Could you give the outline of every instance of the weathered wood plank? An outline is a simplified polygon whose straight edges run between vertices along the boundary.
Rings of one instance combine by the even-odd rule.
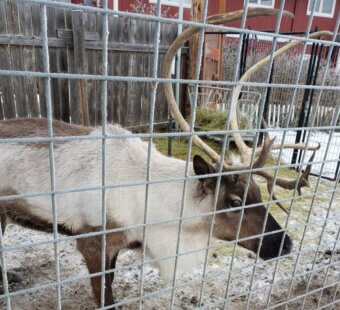
[[[138,83],[132,82],[127,82],[127,96],[126,100],[127,110],[126,114],[127,116],[127,121],[126,125],[129,126],[140,124],[138,123],[139,117],[137,107],[137,93]],[[128,26],[127,30],[128,34],[125,38],[134,44],[136,43],[136,19],[128,19]],[[128,69],[127,76],[136,76],[137,61],[135,53],[130,53],[128,60]]]
[[[101,124],[102,114],[102,104],[101,100],[102,92],[102,82],[100,81],[95,81],[95,85],[96,85],[95,89],[96,93],[96,99],[97,99],[95,103],[96,105],[95,109],[96,113],[96,124]],[[96,58],[97,70],[98,74],[102,74],[102,54],[101,52],[97,52],[96,54]]]
[[[139,115],[138,124],[146,124],[145,120],[143,120],[143,96],[146,82],[143,82],[136,86],[138,103],[136,103],[138,106],[137,110]],[[148,26],[148,22],[147,21],[143,21],[139,26],[137,29],[138,34],[137,36],[138,40],[138,44],[146,44],[147,42],[147,31],[144,30],[146,30]],[[146,75],[144,75],[145,67],[145,54],[137,54],[137,76],[141,76],[142,77]]]
[[[32,117],[39,117],[39,110],[37,96],[37,90],[35,78],[29,77],[25,77],[24,80],[25,91],[27,99],[27,103],[28,115]],[[24,36],[33,36],[32,24],[32,20],[31,5],[23,3],[19,8],[20,20],[20,25],[21,31]],[[24,66],[24,71],[35,71],[35,60],[34,51],[32,46],[22,46],[22,51]]]
[[[96,96],[96,92],[97,82],[92,80],[87,81],[87,99],[89,110],[89,121],[92,126],[95,126],[97,123],[97,116],[96,107],[98,98]],[[88,74],[97,74],[97,59],[96,55],[97,51],[95,50],[87,50],[88,66]],[[88,32],[92,32],[96,31],[96,14],[89,12],[86,15],[86,21],[85,25]]]
[[[39,115],[43,117],[46,117],[46,97],[45,95],[43,79],[41,78],[37,78],[36,81],[37,92],[39,111]],[[32,26],[33,36],[40,36],[41,32],[40,19],[40,12],[41,8],[40,5],[32,5],[31,9],[32,15]],[[43,72],[42,52],[42,48],[39,46],[34,46],[34,56],[35,68],[37,72]]]
[[[65,121],[69,123],[69,96],[68,81],[65,79],[59,79],[58,82],[59,102],[58,106],[59,107],[55,106],[55,113],[56,117]],[[67,73],[67,49],[63,48],[56,48],[57,58],[57,72],[63,73]],[[65,9],[56,9],[55,16],[56,20],[55,21],[55,27],[58,28],[62,27],[66,29],[65,13]]]
[[[57,37],[63,39],[69,39],[73,40],[73,30],[63,29],[57,29]],[[99,34],[95,32],[90,32],[86,31],[84,32],[85,40],[88,41],[99,41]],[[91,14],[92,13],[88,13],[86,14]],[[85,14],[87,13],[83,13]]]
[[[118,108],[116,104],[117,96],[117,89],[116,87],[117,83],[109,80],[108,85],[108,108],[107,112],[108,116],[108,122],[113,123],[113,122],[117,122],[117,114]],[[109,75],[116,75],[116,67],[118,64],[116,63],[117,59],[117,53],[115,52],[110,51],[108,56],[109,70]],[[115,27],[114,19],[117,17],[113,16],[109,16],[109,36],[108,40],[110,41],[114,40],[117,36],[117,27]]]
[[[113,103],[112,101],[113,117],[113,121],[119,123],[120,123],[120,112],[123,107],[122,106],[122,102],[121,104],[122,99],[119,92],[121,83],[119,82],[114,82],[113,85],[115,98]],[[113,55],[112,61],[112,65],[114,69],[114,71],[113,71],[116,76],[121,75],[120,66],[121,57],[121,53],[116,51],[110,53],[114,54]],[[120,40],[121,36],[121,25],[119,21],[120,19],[119,17],[115,17],[113,23],[114,30],[113,35],[113,40],[117,41]]]
[[[128,122],[128,111],[130,103],[128,101],[128,89],[127,91],[128,86],[128,82],[121,82],[119,86],[119,102],[120,108],[119,110],[120,114],[119,119],[119,123],[123,126],[127,126]],[[129,72],[129,59],[130,55],[127,53],[120,53],[120,74],[118,75],[124,76],[128,76]],[[120,41],[128,40],[129,34],[129,19],[124,17],[120,19],[119,24],[121,25],[119,37]]]
[[[96,106],[96,122],[101,125],[102,119],[102,104],[101,100],[102,92],[102,82],[100,81],[96,81],[96,99],[97,97]],[[96,32],[98,32],[100,37],[100,42],[102,39],[103,20],[101,14],[97,14],[96,17]],[[102,75],[102,50],[96,53],[97,70],[98,74]]]
[[[0,36],[0,45],[26,46],[35,46],[42,47],[42,42],[40,37],[36,36],[24,36],[19,34],[11,35],[4,34]],[[145,45],[114,42],[108,42],[108,50],[117,51],[127,52],[144,53],[153,53],[154,45],[144,44]],[[48,38],[48,43],[49,47],[55,47],[59,48],[66,47],[73,47],[73,40],[68,38],[62,39],[53,37],[55,38]],[[102,41],[85,41],[85,49],[98,50],[102,50],[103,45]],[[160,53],[165,54],[169,46],[159,46]],[[188,50],[185,47],[184,50]]]
[[[59,80],[55,78],[51,78],[51,97],[52,109],[53,117],[59,119],[60,117],[60,108],[59,85]],[[55,13],[56,9],[53,7],[47,7],[47,21],[48,31],[47,33],[48,37],[56,37],[56,31],[55,20],[56,18]],[[50,72],[56,73],[58,72],[57,65],[57,52],[55,48],[49,46]]]
[[[14,96],[14,91],[11,77],[2,76],[0,79],[0,88],[2,100],[2,106],[3,104],[2,111],[2,118],[12,118],[16,115],[15,111]],[[6,70],[10,69],[10,52],[8,46],[0,46],[0,69]],[[0,34],[7,33],[6,16],[6,10],[5,3],[3,0],[0,4]]]
[[[164,102],[162,99],[163,90],[158,87],[157,86],[156,97],[155,112],[154,110],[155,117],[153,121],[158,122],[163,120],[162,113],[163,111],[162,106]],[[167,24],[161,24],[160,41],[163,42],[166,40],[167,36]],[[159,57],[157,71],[157,76],[159,76],[161,72],[160,73],[160,68],[163,62],[163,60],[159,54]],[[157,24],[153,23],[152,31],[152,35],[153,37],[156,30],[156,25]]]
[[[142,97],[141,116],[141,122],[144,124],[149,123],[150,107],[150,83],[144,81]],[[144,54],[143,65],[143,76],[148,77],[152,76],[151,75],[151,67],[152,59],[151,54]],[[152,33],[153,23],[151,22],[146,22],[145,29],[145,39],[147,44],[151,44],[149,43],[153,41],[153,31]]]
[[[70,92],[69,95],[70,104],[69,102],[70,110],[70,121],[73,123],[80,123],[80,116],[78,103],[79,85],[79,81],[72,79],[68,80]],[[73,48],[67,48],[68,71],[68,73],[75,73],[76,71],[74,59],[74,52]],[[66,25],[67,29],[72,29],[72,15],[71,11],[66,11],[65,13],[66,21]]]
[[[27,116],[26,99],[25,93],[23,92],[24,84],[23,77],[12,77],[14,92],[15,100],[16,112],[18,116],[23,117]],[[7,14],[7,30],[9,34],[20,34],[19,18],[18,9],[18,4],[14,2],[5,2]],[[11,70],[23,70],[23,66],[22,53],[21,47],[11,46],[10,47]]]
[[[83,15],[83,11],[72,11],[73,40],[74,48],[74,56],[75,66],[78,74],[87,74],[87,60],[85,52],[85,27]],[[89,126],[89,117],[88,108],[87,95],[86,82],[83,80],[79,80],[79,92],[78,97],[80,118],[81,124]]]
[[[135,109],[134,114],[135,112],[135,119],[134,123],[139,125],[142,124],[142,118],[141,120],[142,112],[141,114],[142,104],[142,99],[143,85],[138,85],[141,83],[135,83],[135,92],[136,96]],[[145,31],[144,33],[143,29],[145,26],[146,21],[142,21],[142,23],[137,23],[134,25],[135,29],[135,44],[144,44],[146,39],[145,36]],[[143,76],[143,54],[139,53],[135,53],[136,63],[136,68],[135,75],[138,76]]]

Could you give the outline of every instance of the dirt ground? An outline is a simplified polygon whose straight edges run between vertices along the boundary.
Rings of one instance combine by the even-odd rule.
[[[308,226],[301,248],[302,252],[296,265],[297,255],[304,227],[292,228],[289,233],[294,240],[293,255],[279,260],[274,280],[273,276],[277,261],[271,262],[260,261],[253,275],[255,255],[239,247],[237,249],[228,291],[228,309],[245,309],[249,301],[248,309],[264,309],[268,308],[283,309],[301,309],[305,294],[310,277],[309,292],[325,287],[315,293],[307,295],[303,309],[316,309],[322,292],[320,306],[331,303],[334,299],[338,301],[337,305],[329,306],[324,309],[340,309],[340,288],[335,295],[340,273],[340,247],[335,245],[339,227],[339,217],[326,222],[324,229],[321,220],[325,219],[331,196],[328,192],[315,200],[310,222],[319,221],[316,225]],[[8,269],[17,273],[23,280],[10,288],[11,292],[17,291],[53,282],[55,278],[54,247],[51,245],[31,246],[24,249],[5,253]],[[206,280],[203,291],[202,305],[204,309],[223,309],[223,297],[226,293],[233,246],[220,241],[210,252]],[[170,303],[171,291],[163,290],[172,285],[160,279],[158,270],[147,265],[144,271],[144,293],[148,294],[162,290],[164,291],[144,299],[143,309],[167,309]],[[182,285],[175,290],[174,309],[195,309],[199,307],[199,299],[201,287],[200,270],[194,270],[192,274],[178,278],[177,284]],[[96,309],[92,295],[89,278],[62,287],[62,309]],[[76,250],[74,242],[61,242],[59,246],[61,280],[88,274],[82,256]],[[56,294],[55,289],[41,289],[32,293],[19,295],[11,299],[13,309],[37,310],[55,308]],[[139,268],[131,268],[116,272],[113,289],[118,303],[138,296],[138,288]],[[15,225],[8,225],[4,240],[5,246],[53,238],[51,235],[25,229]],[[305,199],[296,203],[296,213],[292,212],[288,227],[305,223],[311,200]],[[117,268],[138,263],[141,254],[136,250],[127,250],[118,256]],[[336,194],[328,217],[339,215],[340,203],[340,195]],[[330,190],[334,183],[323,180],[318,191]],[[122,309],[139,309],[139,303],[130,303],[122,306]],[[281,224],[284,224],[282,212],[276,215]],[[253,273],[252,294],[247,294]],[[285,303],[291,283],[292,287],[289,298],[290,302]],[[311,193],[317,178],[312,178]],[[315,266],[311,265],[316,254]],[[323,231],[323,236],[319,247],[320,236]],[[290,280],[295,269],[296,276]]]

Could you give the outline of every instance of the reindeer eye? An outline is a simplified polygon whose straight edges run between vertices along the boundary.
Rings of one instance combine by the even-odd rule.
[[[236,208],[241,206],[242,204],[243,203],[239,200],[233,200],[229,202],[229,203],[232,208]]]

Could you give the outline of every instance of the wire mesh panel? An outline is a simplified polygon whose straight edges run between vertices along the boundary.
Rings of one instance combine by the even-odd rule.
[[[276,1],[245,1],[240,11],[209,17],[208,12],[214,1],[203,0],[200,22],[182,20],[183,12],[177,18],[164,16],[161,5],[176,1],[152,1],[153,9],[147,14],[111,10],[105,0],[97,8],[73,4],[68,1],[36,0],[0,1],[0,54],[0,104],[0,217],[1,307],[6,309],[227,309],[336,309],[339,305],[339,239],[340,233],[339,202],[339,99],[329,106],[334,113],[327,124],[317,122],[324,91],[336,99],[340,90],[339,84],[326,83],[334,56],[333,50],[340,47],[336,40],[340,19],[338,10],[332,31],[311,32],[314,14],[320,11],[320,2],[311,1],[304,36],[280,34],[280,25],[293,15],[285,11],[286,0]],[[229,78],[221,81],[200,79],[205,31],[231,31],[239,35]],[[247,35],[271,37],[271,44],[263,58],[241,71],[242,38]],[[324,70],[313,85],[301,81],[305,58],[311,44],[321,44],[329,50],[323,62]],[[295,46],[301,46],[295,58],[296,69],[290,82],[275,82],[270,74],[276,59]],[[300,93],[307,89],[316,92],[308,123],[299,128],[291,122]],[[180,64],[181,50],[194,34],[198,35],[197,61],[192,79],[186,79]],[[281,126],[267,126],[269,112],[265,108],[269,90],[283,91],[287,101],[284,112],[275,115]],[[152,57],[109,54],[112,48],[131,50],[131,45],[113,41],[115,36],[133,36],[137,33],[151,37],[141,38],[141,50],[151,53]],[[275,32],[267,33],[247,28],[247,20],[271,16],[275,24]],[[96,41],[86,59],[97,63],[98,71],[87,70],[84,59],[74,59],[74,49],[85,50],[85,38]],[[161,44],[165,24],[183,25],[176,30],[183,33],[165,48]],[[168,109],[178,124],[177,128],[156,127],[158,114],[164,116]],[[141,113],[148,121],[142,132],[132,132],[122,127],[139,118]],[[70,24],[65,16],[72,16],[73,32],[61,31],[62,41],[54,36],[55,22]],[[39,20],[39,33],[17,37],[13,28],[33,29]],[[6,55],[14,59],[40,59],[36,66],[12,63]],[[220,104],[203,88],[227,92]],[[74,60],[75,69],[62,72],[62,59]],[[118,98],[138,102],[124,113]],[[72,101],[78,107],[73,111],[79,118],[60,117],[66,109],[72,109]],[[187,121],[181,113],[186,100],[191,101]],[[136,29],[138,19],[151,28],[144,33]],[[67,88],[69,101],[66,105],[58,96]],[[254,74],[261,68],[266,68],[266,75],[257,80]],[[172,141],[172,158],[165,155],[170,137]],[[21,23],[5,18],[14,12],[19,16]],[[86,15],[90,31],[80,33]],[[51,9],[64,17],[50,21]],[[179,8],[190,5],[190,1],[177,1]],[[241,113],[251,126],[242,127]],[[115,115],[120,115],[121,124],[112,124]],[[336,175],[331,181],[320,177],[324,174]],[[287,158],[295,155],[300,159],[292,164]],[[224,107],[208,115],[218,103]],[[301,143],[295,139],[299,131],[304,137]],[[237,27],[229,27],[224,24],[237,21]],[[142,88],[134,88],[128,83],[143,84]],[[101,121],[99,128],[87,126]],[[118,15],[126,24],[116,23]],[[93,109],[89,109],[90,97],[94,102]],[[36,109],[39,117],[30,117]],[[245,106],[252,100],[252,110]],[[66,44],[67,50],[57,49]],[[13,42],[22,48],[13,48]],[[208,136],[220,138],[211,141]]]

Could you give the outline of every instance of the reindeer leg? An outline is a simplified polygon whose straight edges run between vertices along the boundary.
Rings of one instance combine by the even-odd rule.
[[[94,273],[101,272],[101,236],[95,237],[85,238],[77,240],[77,248],[82,254],[86,262],[88,269],[90,273]],[[113,280],[113,274],[105,274],[105,306],[115,304],[111,285]],[[101,276],[91,277],[91,283],[94,294],[98,305],[100,306],[101,292]],[[109,270],[113,264],[114,266],[117,258],[118,250],[112,260],[110,260],[110,252],[108,248],[106,252],[105,270]]]
[[[0,218],[2,235],[4,235],[6,229],[7,223],[7,218],[5,209],[1,206],[0,207]],[[18,283],[22,281],[22,278],[14,272],[7,272],[7,279],[9,284],[14,284]],[[1,285],[0,291],[2,294],[2,287],[3,283],[1,282],[3,281],[2,268],[0,264],[0,287]]]
[[[7,223],[7,217],[5,211],[0,205],[0,217],[1,225],[2,235],[4,235],[6,229]]]
[[[115,269],[116,265],[117,257],[118,259],[118,254],[120,252],[115,253],[111,260],[110,269]],[[111,278],[111,285],[114,279],[114,272],[113,272],[109,274]]]

